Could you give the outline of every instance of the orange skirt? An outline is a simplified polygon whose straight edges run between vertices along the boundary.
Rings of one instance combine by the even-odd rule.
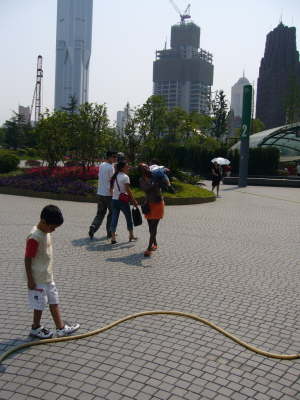
[[[159,219],[163,218],[164,214],[164,202],[162,201],[158,203],[149,203],[150,211],[148,214],[145,214],[145,218],[148,219]]]

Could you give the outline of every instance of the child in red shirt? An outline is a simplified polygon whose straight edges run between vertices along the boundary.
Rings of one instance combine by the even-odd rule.
[[[28,290],[28,298],[30,307],[33,309],[33,322],[30,336],[37,337],[43,339],[49,338],[53,336],[53,332],[40,324],[42,313],[46,305],[49,304],[51,314],[56,326],[56,336],[59,337],[68,335],[76,331],[80,326],[79,324],[69,325],[65,324],[61,317],[59,305],[59,299],[53,276],[51,232],[63,224],[63,216],[60,209],[53,205],[48,205],[42,209],[39,223],[33,227],[26,241],[25,261],[25,266]]]

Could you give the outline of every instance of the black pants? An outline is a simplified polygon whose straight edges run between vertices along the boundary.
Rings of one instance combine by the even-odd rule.
[[[160,219],[147,219],[149,230],[150,236],[149,240],[148,249],[150,252],[152,245],[157,245],[157,243],[156,239],[158,223],[159,223]]]
[[[107,235],[109,236],[111,235],[110,230],[112,214],[112,196],[106,196],[98,195],[98,200],[97,213],[91,225],[91,227],[95,233],[98,229],[99,229],[102,223],[108,209],[108,213],[106,223],[106,227]]]

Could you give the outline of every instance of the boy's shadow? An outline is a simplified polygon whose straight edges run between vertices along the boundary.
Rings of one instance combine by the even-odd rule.
[[[26,337],[28,338],[19,338],[11,339],[6,341],[0,342],[0,350],[1,348],[0,356],[13,348],[13,347],[28,343],[33,341],[36,340],[30,337]],[[4,373],[7,368],[2,364],[4,363],[15,355],[19,353],[23,352],[27,350],[27,347],[23,349],[17,350],[17,351],[9,355],[8,356],[0,365],[0,373]],[[40,339],[35,339],[38,340]]]

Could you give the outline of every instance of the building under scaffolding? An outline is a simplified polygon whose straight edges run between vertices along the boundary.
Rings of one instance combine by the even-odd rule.
[[[156,51],[156,59],[153,66],[153,80],[154,86],[153,91],[155,95],[160,95],[165,98],[168,108],[180,107],[189,112],[196,112],[209,114],[210,110],[211,96],[211,87],[213,83],[213,73],[212,54],[200,48],[200,28],[192,22],[185,23],[184,21],[176,25],[173,25],[171,29],[171,48],[162,50]]]

